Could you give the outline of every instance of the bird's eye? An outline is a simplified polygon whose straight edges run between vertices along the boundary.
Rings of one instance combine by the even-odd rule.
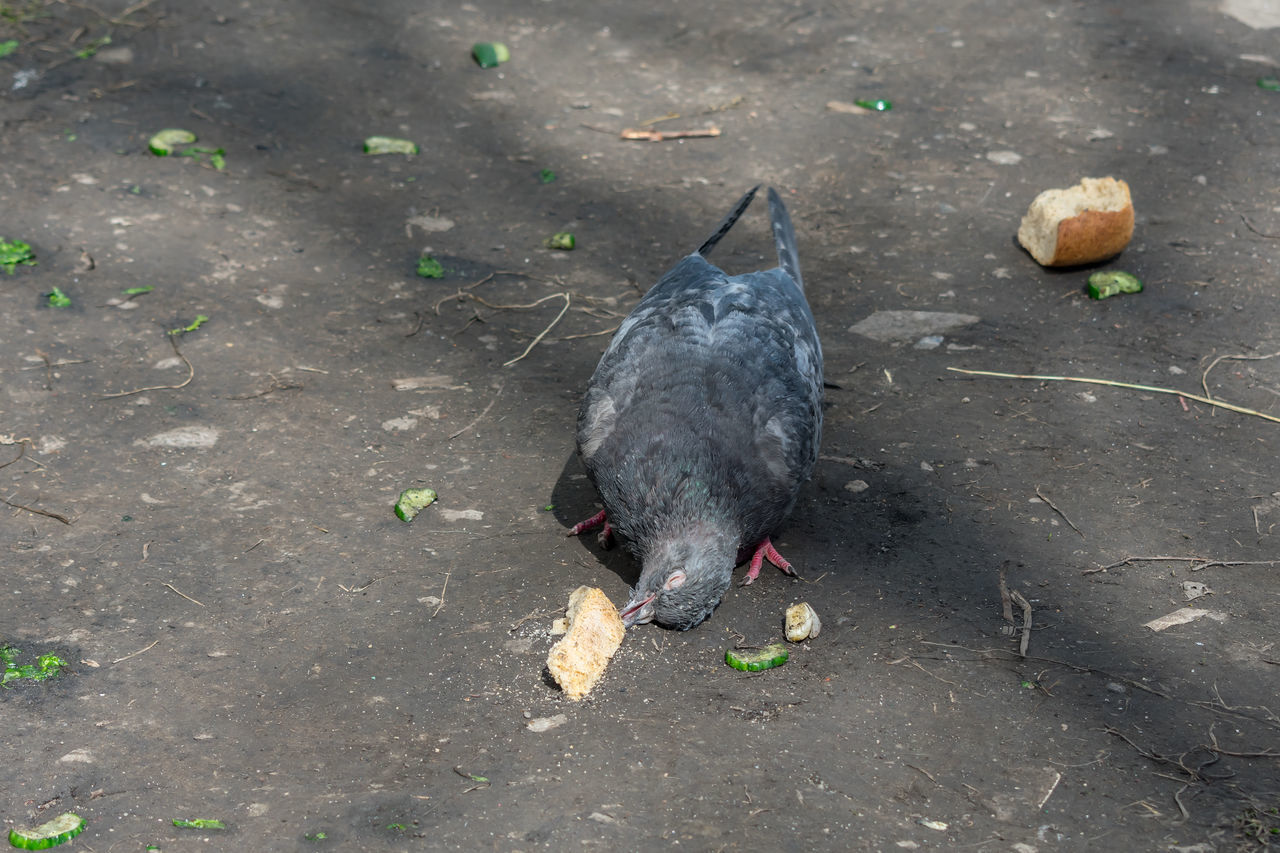
[[[686,577],[684,570],[676,570],[669,575],[664,584],[664,590],[671,591],[679,588],[685,583]]]

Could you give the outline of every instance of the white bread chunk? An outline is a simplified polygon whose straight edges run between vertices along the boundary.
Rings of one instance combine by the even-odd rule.
[[[1131,241],[1134,225],[1134,213],[1128,185],[1122,180],[1107,178],[1085,178],[1076,186],[1065,189],[1052,189],[1040,193],[1032,203],[1017,232],[1018,241],[1042,266],[1071,266],[1101,261],[1120,253]]]
[[[567,611],[568,631],[550,650],[547,661],[549,671],[570,699],[577,700],[584,698],[601,678],[611,658],[619,647],[625,634],[625,628],[616,608],[602,590],[585,586],[577,587],[570,597]]]

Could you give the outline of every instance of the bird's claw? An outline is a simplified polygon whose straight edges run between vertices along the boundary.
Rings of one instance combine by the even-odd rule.
[[[740,586],[747,586],[754,582],[758,577],[765,559],[786,574],[793,577],[799,577],[790,563],[775,548],[767,536],[756,548],[752,556],[748,570]]]

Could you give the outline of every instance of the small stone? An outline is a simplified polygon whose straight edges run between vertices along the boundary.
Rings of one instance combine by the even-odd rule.
[[[1015,165],[1021,162],[1022,156],[1014,151],[1004,150],[993,151],[987,152],[986,159],[998,165]]]
[[[558,714],[550,717],[543,717],[534,719],[527,723],[526,727],[530,732],[541,733],[560,726],[564,724],[568,721],[567,715],[563,714]]]

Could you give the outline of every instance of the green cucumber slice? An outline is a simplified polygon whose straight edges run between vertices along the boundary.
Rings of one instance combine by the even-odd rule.
[[[372,136],[365,139],[363,145],[364,152],[371,155],[392,154],[398,154],[415,155],[419,153],[420,149],[418,145],[409,140],[382,136]]]
[[[1143,291],[1143,283],[1136,277],[1129,273],[1121,271],[1099,271],[1090,275],[1087,282],[1087,291],[1090,298],[1095,299],[1104,299],[1122,293],[1138,293]]]
[[[30,245],[20,240],[9,242],[0,236],[0,268],[8,274],[13,274],[17,265],[36,265],[35,256]]]
[[[68,812],[32,830],[10,829],[9,842],[13,847],[28,850],[41,850],[60,845],[74,838],[86,828],[87,822],[76,814]]]
[[[438,496],[436,492],[429,488],[412,488],[402,491],[394,508],[396,516],[406,523],[412,521],[421,510],[435,501]]]
[[[479,42],[473,45],[472,52],[473,57],[481,68],[492,68],[506,62],[510,59],[510,52],[506,45],[500,42]]]
[[[419,258],[417,265],[416,272],[419,277],[438,279],[444,277],[445,271],[440,262],[430,255],[424,255]]]
[[[560,232],[553,235],[544,242],[547,248],[569,251],[575,249],[576,241],[574,235],[569,232]]]
[[[182,129],[169,128],[161,130],[151,137],[148,144],[149,149],[155,156],[167,156],[171,154],[176,146],[191,144],[197,140],[197,136],[192,132]]]
[[[760,671],[780,666],[788,660],[789,652],[783,643],[774,643],[758,650],[731,649],[726,651],[725,660],[729,666],[742,671]]]

